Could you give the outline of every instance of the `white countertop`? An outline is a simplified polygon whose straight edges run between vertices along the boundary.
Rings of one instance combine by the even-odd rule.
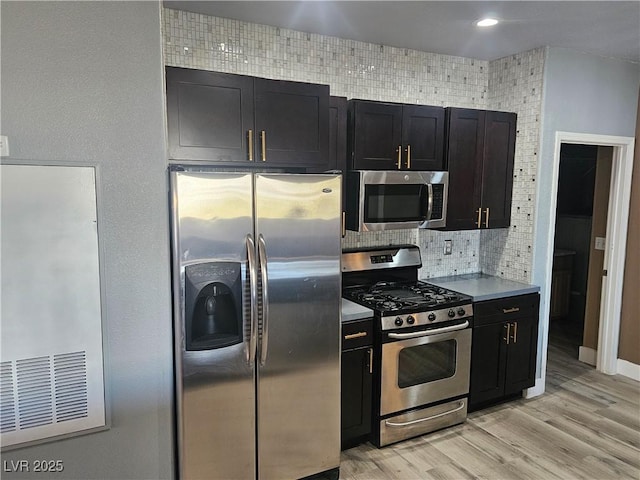
[[[342,308],[341,306],[342,314],[342,322],[346,322],[354,320],[370,318],[373,317],[373,310],[348,300],[342,298]]]
[[[475,302],[539,292],[540,288],[537,286],[505,279],[481,273],[473,273],[454,276],[424,279],[423,281],[429,283],[471,296]]]

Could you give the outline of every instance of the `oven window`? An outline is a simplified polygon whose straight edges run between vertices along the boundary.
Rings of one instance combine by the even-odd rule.
[[[364,218],[366,223],[383,223],[403,221],[422,221],[426,219],[427,195],[427,190],[425,185],[416,184],[404,185],[365,185],[365,201]]]
[[[452,377],[455,373],[456,367],[456,340],[448,340],[431,344],[427,344],[404,348],[399,352],[398,375],[398,387],[403,388],[423,384]]]

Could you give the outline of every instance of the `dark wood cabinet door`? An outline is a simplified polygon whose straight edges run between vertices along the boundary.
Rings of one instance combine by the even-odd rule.
[[[351,132],[349,140],[349,146],[351,153],[351,168],[358,170],[399,170],[398,162],[403,157],[402,146],[402,105],[389,104],[377,102],[356,100],[350,102],[349,111],[349,125]]]
[[[403,163],[402,169],[425,171],[436,170],[434,171],[444,170],[444,155],[445,109],[440,107],[417,105],[403,105],[402,127]]]
[[[371,348],[359,348],[342,352],[341,371],[341,441],[342,449],[348,448],[364,441],[371,432],[372,396],[372,375],[370,371],[370,362]]]
[[[329,87],[325,85],[262,79],[255,78],[255,87],[256,164],[263,163],[267,166],[324,167],[328,162],[329,136]]]
[[[539,315],[539,294],[534,293],[485,301],[474,304],[474,319],[470,383],[469,410],[475,410],[518,394],[523,390],[534,385],[537,359],[537,339]]]
[[[534,385],[535,381],[537,342],[537,330],[538,318],[527,317],[523,317],[510,323],[510,341],[507,351],[505,386],[505,395],[519,392]]]
[[[447,168],[449,172],[449,190],[446,226],[446,230],[463,230],[479,228],[478,221],[481,206],[482,180],[482,164],[484,148],[484,126],[485,112],[480,110],[452,108],[447,111],[448,121],[447,150]]]
[[[213,162],[249,162],[248,145],[249,133],[253,128],[253,78],[237,75],[173,67],[166,67],[166,78],[169,157],[175,160],[197,160]]]
[[[347,101],[346,97],[341,97],[329,96],[329,156],[328,169],[333,170],[338,170],[345,172],[346,168],[347,148],[346,140],[347,130]]]
[[[510,226],[511,207],[516,129],[516,113],[487,111],[485,121],[484,153],[482,179],[482,205],[485,216],[483,222],[486,222],[486,215],[489,215],[488,228],[501,228]]]
[[[469,409],[472,409],[479,404],[501,398],[504,394],[506,363],[506,323],[496,323],[487,325],[475,326],[473,330],[471,363]]]

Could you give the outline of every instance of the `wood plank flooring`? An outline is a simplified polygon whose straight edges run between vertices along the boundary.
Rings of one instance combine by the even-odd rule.
[[[549,345],[546,393],[530,400],[522,399],[471,414],[464,424],[379,449],[368,443],[342,452],[340,478],[344,480],[439,479],[640,479],[640,383],[621,376],[609,376],[598,373],[593,368],[574,359],[560,343]]]

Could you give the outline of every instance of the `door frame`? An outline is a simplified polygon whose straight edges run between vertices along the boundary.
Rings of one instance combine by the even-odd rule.
[[[603,278],[596,364],[596,369],[606,374],[617,374],[618,347],[626,249],[634,149],[635,137],[628,137],[556,131],[551,191],[551,214],[549,220],[552,226],[548,231],[547,242],[547,251],[552,253],[554,243],[560,156],[561,144],[579,144],[614,147],[608,208],[604,268],[609,274]],[[542,377],[537,385],[527,391],[527,397],[538,395],[544,392],[546,375],[549,319],[549,305],[541,313],[543,327],[542,352]],[[546,279],[542,293],[549,299],[551,288],[551,276],[553,261],[553,255],[547,255],[545,273]]]

